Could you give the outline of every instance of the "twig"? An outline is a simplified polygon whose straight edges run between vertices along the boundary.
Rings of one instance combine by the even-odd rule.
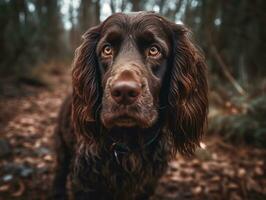
[[[234,78],[229,71],[227,66],[219,54],[215,46],[213,45],[211,45],[211,50],[214,56],[218,63],[221,67],[225,75],[235,88],[239,94],[240,94],[244,96],[246,95],[246,92],[242,87]]]

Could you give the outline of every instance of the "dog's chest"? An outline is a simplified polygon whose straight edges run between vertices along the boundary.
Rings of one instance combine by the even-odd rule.
[[[106,180],[106,182],[110,182],[114,179],[116,179],[117,184],[128,182],[145,182],[145,179],[149,179],[149,177],[156,176],[166,164],[166,160],[162,159],[163,157],[159,155],[155,155],[156,153],[149,152],[141,153],[127,153],[111,152],[106,153],[108,154],[103,154],[103,157],[94,163],[99,167],[99,170],[103,176]]]
[[[102,152],[96,157],[90,157],[82,160],[86,162],[85,173],[81,171],[83,186],[84,186],[90,189],[96,189],[105,190],[109,192],[114,196],[122,196],[131,194],[142,193],[145,191],[149,190],[149,188],[154,186],[165,170],[167,166],[167,161],[165,157],[165,151],[155,151],[135,152],[123,153],[125,154],[119,153],[115,154],[115,152]],[[98,188],[92,188],[96,186]]]
[[[126,191],[127,195],[131,192],[134,193],[144,192],[150,185],[154,185],[165,170],[167,163],[159,158],[157,158],[151,155],[147,155],[130,153],[129,154],[115,155],[111,155],[113,159],[108,159],[101,165],[100,170],[104,180],[104,184],[108,189],[114,193],[120,194]]]

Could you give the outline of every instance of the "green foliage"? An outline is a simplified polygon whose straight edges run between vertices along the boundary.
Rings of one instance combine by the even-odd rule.
[[[225,140],[233,142],[237,144],[241,143],[252,144],[259,147],[266,147],[266,94],[261,96],[257,97],[250,100],[246,103],[246,109],[240,113],[235,114],[229,113],[221,113],[210,119],[209,130],[210,133],[217,133],[223,136]]]

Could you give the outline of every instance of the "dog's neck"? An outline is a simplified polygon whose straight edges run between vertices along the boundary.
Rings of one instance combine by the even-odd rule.
[[[135,127],[128,128],[122,127],[115,127],[111,129],[105,131],[105,144],[108,143],[108,145],[122,149],[125,151],[128,149],[128,151],[144,148],[147,146],[151,145],[159,137],[161,129],[160,128],[158,124],[157,124],[152,127],[146,129]]]

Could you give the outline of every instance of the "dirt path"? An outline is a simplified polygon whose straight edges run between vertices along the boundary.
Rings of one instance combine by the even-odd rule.
[[[5,199],[31,199],[48,199],[49,190],[53,174],[54,160],[52,136],[58,110],[61,103],[64,97],[69,91],[69,77],[61,76],[55,76],[52,89],[30,88],[34,95],[17,98],[0,100],[1,115],[0,136],[0,200]],[[265,171],[266,151],[249,147],[235,146],[221,142],[219,138],[215,137],[207,138],[202,146],[204,148],[198,150],[195,157],[189,159],[185,159],[178,156],[176,160],[172,162],[166,175],[162,178],[161,182],[156,191],[156,199],[163,199],[167,200],[180,199],[230,199],[234,200],[245,199],[253,199],[259,200],[266,199],[266,176]]]

